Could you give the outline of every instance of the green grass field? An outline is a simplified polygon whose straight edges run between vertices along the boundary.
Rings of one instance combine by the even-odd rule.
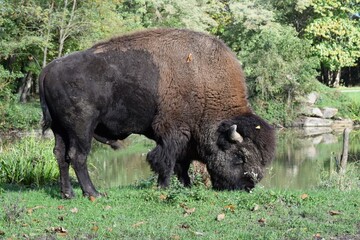
[[[338,236],[359,236],[360,216],[360,191],[358,187],[344,191],[335,188],[329,189],[316,189],[307,191],[293,190],[268,190],[257,187],[253,193],[224,191],[220,192],[207,189],[201,185],[188,189],[173,183],[172,187],[167,190],[158,190],[150,180],[134,186],[106,189],[107,196],[96,199],[88,199],[81,196],[80,190],[76,188],[77,197],[72,200],[61,200],[57,186],[52,186],[37,188],[28,188],[11,185],[3,185],[0,190],[0,238],[9,239],[191,239],[326,239]]]

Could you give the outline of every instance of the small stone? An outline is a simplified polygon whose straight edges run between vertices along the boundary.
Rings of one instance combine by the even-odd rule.
[[[307,97],[307,103],[311,104],[315,104],[316,100],[317,101],[319,94],[315,92],[311,92]]]
[[[324,118],[329,119],[333,118],[336,115],[338,111],[338,110],[339,109],[335,108],[326,107],[322,109],[322,113]]]
[[[332,125],[333,121],[329,119],[315,118],[311,117],[307,117],[306,119],[305,117],[304,125],[302,126],[307,127],[330,127]]]

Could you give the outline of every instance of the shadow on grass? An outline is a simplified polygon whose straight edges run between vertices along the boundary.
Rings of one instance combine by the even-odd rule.
[[[60,187],[59,183],[49,183],[48,185],[40,186],[25,185],[19,184],[0,183],[0,193],[4,191],[7,192],[17,192],[38,191],[42,191],[44,192],[52,198],[57,199],[62,199],[60,191]],[[76,189],[80,188],[79,184],[75,181],[71,183],[75,190]]]

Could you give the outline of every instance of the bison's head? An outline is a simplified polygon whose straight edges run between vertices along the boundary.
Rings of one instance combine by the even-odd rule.
[[[237,117],[233,119],[223,121],[217,130],[216,136],[217,138],[215,147],[213,147],[207,162],[207,167],[211,177],[212,184],[215,189],[226,190],[230,190],[241,189],[249,191],[263,178],[265,166],[273,160],[275,151],[275,130],[261,118],[253,114],[246,115]]]

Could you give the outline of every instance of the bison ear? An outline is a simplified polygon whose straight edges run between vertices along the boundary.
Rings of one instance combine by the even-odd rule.
[[[237,125],[233,124],[235,125],[232,125],[229,129],[229,136],[230,140],[234,141],[235,142],[239,142],[239,143],[243,142],[243,138],[237,131]]]

